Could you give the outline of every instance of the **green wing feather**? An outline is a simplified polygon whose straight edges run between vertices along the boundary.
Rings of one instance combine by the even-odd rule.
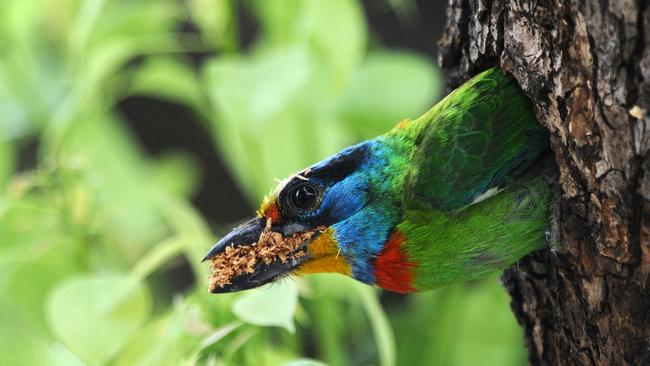
[[[403,173],[402,197],[404,210],[402,219],[396,228],[406,237],[405,250],[409,259],[415,264],[413,285],[418,289],[434,288],[458,281],[478,278],[487,273],[507,267],[532,251],[543,246],[548,214],[549,186],[539,174],[524,174],[548,147],[548,133],[536,122],[530,102],[512,78],[499,69],[490,69],[478,75],[450,94],[423,116],[404,126],[400,126],[390,133],[409,148],[409,162]],[[504,188],[497,195],[481,200],[476,200],[492,188]]]
[[[450,94],[428,112],[410,124],[403,133],[411,135],[415,145],[413,160],[405,181],[405,202],[408,206],[415,207],[425,202],[442,211],[452,211],[465,207],[491,188],[504,186],[527,169],[548,146],[547,132],[539,125],[534,116],[531,104],[512,77],[494,67],[478,75]]]

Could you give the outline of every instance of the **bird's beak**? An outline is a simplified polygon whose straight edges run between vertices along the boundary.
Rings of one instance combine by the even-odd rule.
[[[229,293],[259,287],[274,280],[279,276],[291,271],[308,259],[309,255],[305,249],[310,240],[305,240],[294,252],[302,251],[300,256],[289,255],[282,258],[273,258],[263,261],[256,258],[237,258],[238,261],[254,260],[254,266],[247,272],[238,274],[229,279],[228,283],[217,286],[210,285],[210,293]],[[254,249],[249,246],[259,245],[265,230],[281,234],[283,238],[288,238],[300,231],[308,230],[309,228],[294,224],[267,228],[267,219],[262,217],[252,219],[238,226],[216,243],[208,252],[202,261],[211,260],[223,253],[228,256],[227,248],[231,247],[234,250],[248,246],[248,249]]]

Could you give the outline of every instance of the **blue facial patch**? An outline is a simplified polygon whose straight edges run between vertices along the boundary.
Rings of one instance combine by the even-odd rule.
[[[317,216],[326,217],[328,222],[324,222],[325,225],[343,220],[353,215],[357,212],[365,205],[367,197],[367,181],[361,173],[355,173],[335,184],[326,191],[323,200],[319,209],[316,213]]]
[[[334,229],[334,236],[339,245],[341,252],[351,264],[353,278],[370,285],[375,283],[373,262],[383,248],[388,236],[398,222],[400,213],[396,201],[400,198],[390,194],[394,178],[390,157],[394,154],[392,147],[387,145],[382,138],[369,140],[344,150],[331,158],[316,164],[305,172],[305,177],[324,189],[323,200],[317,210],[305,216],[306,221],[312,220],[320,225],[329,226]]]
[[[374,276],[373,261],[382,249],[385,242],[390,232],[394,226],[391,213],[381,208],[366,207],[349,218],[334,225],[334,235],[339,244],[341,250],[349,261],[352,267],[352,274],[355,279],[368,284],[374,284],[375,280]]]

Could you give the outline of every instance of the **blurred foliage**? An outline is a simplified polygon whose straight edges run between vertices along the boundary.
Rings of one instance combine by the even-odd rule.
[[[3,0],[0,4],[0,148],[0,365],[193,365],[320,365],[369,364],[394,365],[518,365],[526,362],[520,332],[509,310],[507,297],[495,279],[404,297],[381,306],[377,291],[340,276],[320,275],[288,281],[247,293],[215,296],[206,293],[208,267],[200,264],[201,256],[216,238],[189,200],[201,175],[186,153],[175,151],[155,159],[146,156],[114,105],[130,95],[144,95],[174,101],[196,112],[252,205],[279,179],[352,143],[380,134],[404,117],[415,117],[433,103],[441,86],[437,70],[425,56],[373,46],[360,3],[349,0],[228,1],[90,0]],[[190,265],[196,286],[182,293],[166,284],[166,271],[184,260]],[[253,44],[241,45],[238,20],[242,5],[260,25]],[[405,15],[414,9],[411,1],[390,1],[386,4]],[[36,166],[24,167],[26,146],[37,145]],[[197,66],[188,59],[189,52],[203,52],[207,58]]]

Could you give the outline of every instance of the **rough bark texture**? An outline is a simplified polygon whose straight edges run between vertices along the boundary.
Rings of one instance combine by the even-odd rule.
[[[650,23],[650,6],[646,0],[549,0],[527,1],[505,0],[450,0],[447,29],[440,43],[440,63],[449,77],[448,86],[452,88],[488,66],[496,65],[513,74],[534,103],[538,120],[551,131],[551,144],[559,169],[562,192],[562,246],[557,257],[545,250],[527,257],[517,266],[506,271],[502,279],[512,298],[512,308],[524,331],[531,364],[539,365],[650,365]]]

